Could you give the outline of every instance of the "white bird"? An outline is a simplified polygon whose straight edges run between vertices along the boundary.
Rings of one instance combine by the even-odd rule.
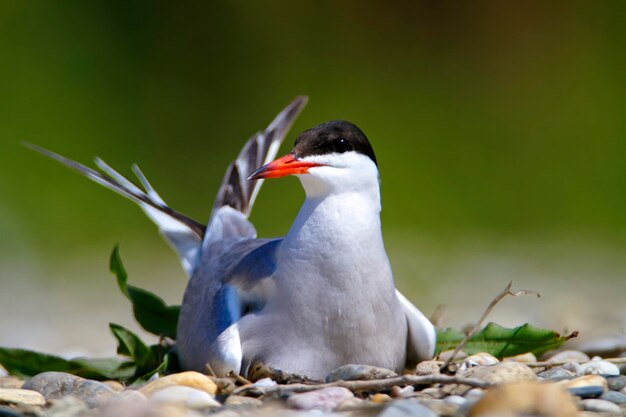
[[[99,159],[94,160],[102,173],[39,147],[29,146],[136,202],[159,228],[160,232],[176,251],[189,278],[182,304],[176,346],[182,368],[205,372],[208,364],[217,375],[225,375],[232,371],[245,375],[256,362],[287,372],[320,379],[339,366],[355,363],[384,367],[398,372],[432,356],[435,344],[435,328],[420,311],[395,289],[391,267],[383,243],[380,219],[381,210],[378,166],[372,147],[363,132],[351,122],[333,121],[321,124],[300,134],[291,153],[272,161],[289,129],[307,102],[307,97],[298,97],[276,117],[266,130],[251,137],[228,168],[206,227],[168,207],[135,164],[132,168],[143,186],[144,191]],[[285,238],[258,239],[253,225],[247,219],[263,179],[280,177],[293,174],[299,178],[306,193],[306,199]]]

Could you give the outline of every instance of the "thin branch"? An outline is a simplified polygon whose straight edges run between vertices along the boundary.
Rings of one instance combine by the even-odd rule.
[[[250,385],[253,383],[247,379],[239,374],[231,370],[227,376],[228,377],[234,379],[236,382],[242,385]]]
[[[535,295],[540,298],[539,292],[528,290],[522,290],[513,292],[511,289],[512,287],[513,281],[511,281],[502,292],[495,297],[484,312],[478,322],[474,325],[472,329],[464,338],[445,362],[440,369],[443,373],[471,338],[475,334],[479,331],[484,321],[499,302],[508,295],[515,297],[523,295]]]
[[[263,386],[257,386],[251,385],[240,387],[234,391],[233,395],[244,395],[249,392],[259,395],[294,393],[299,393],[312,391],[330,387],[341,387],[346,388],[354,392],[365,391],[378,391],[390,388],[394,386],[421,385],[444,384],[460,384],[478,388],[486,388],[492,384],[478,379],[441,375],[415,376],[417,375],[405,375],[396,377],[376,380],[354,381],[338,381],[329,383],[313,384],[304,384],[300,383],[283,385]]]

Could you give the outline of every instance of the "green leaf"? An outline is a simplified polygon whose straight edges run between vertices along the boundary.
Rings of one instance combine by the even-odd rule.
[[[156,335],[168,337],[174,340],[176,339],[176,331],[180,310],[180,306],[169,306],[159,297],[151,292],[128,284],[127,281],[128,277],[119,253],[119,246],[116,245],[111,255],[110,262],[110,271],[116,275],[118,285],[123,294],[131,301],[135,318],[142,327],[147,331]]]
[[[130,357],[139,366],[143,366],[149,359],[151,352],[149,347],[136,335],[127,329],[118,324],[110,323],[109,326],[111,331],[117,340],[118,344],[117,352],[118,354]]]
[[[79,358],[67,359],[58,356],[36,352],[24,349],[0,348],[0,364],[6,368],[11,374],[23,377],[29,377],[42,372],[51,371],[65,372],[86,378],[99,380],[114,379],[127,379],[135,373],[134,369],[129,369],[125,366],[129,362],[118,358],[96,359]]]
[[[486,352],[500,358],[531,352],[538,356],[547,351],[555,349],[571,338],[577,336],[576,332],[564,337],[555,331],[538,328],[527,323],[521,326],[510,329],[493,323],[489,323],[469,340],[463,349],[466,353],[471,354]],[[438,330],[437,339],[436,354],[446,350],[454,349],[464,338],[465,334],[457,330],[448,328]]]

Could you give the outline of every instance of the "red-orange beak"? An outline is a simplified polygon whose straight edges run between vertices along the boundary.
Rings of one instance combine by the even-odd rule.
[[[309,168],[323,165],[321,164],[310,162],[301,161],[295,158],[293,154],[288,154],[265,165],[254,172],[247,180],[252,180],[268,178],[276,178],[291,175],[307,173]]]

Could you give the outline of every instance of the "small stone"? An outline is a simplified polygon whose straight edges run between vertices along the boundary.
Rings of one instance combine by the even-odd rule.
[[[447,351],[443,351],[438,355],[437,359],[440,361],[445,362],[453,355],[454,350],[445,350]],[[462,351],[460,351],[455,357],[455,361],[459,361],[464,359],[468,357],[468,354]]]
[[[463,360],[459,368],[458,372],[462,372],[470,368],[478,366],[487,366],[496,364],[500,362],[497,358],[490,354],[485,352],[481,352],[470,356]]]
[[[474,407],[470,410],[469,417],[490,416],[539,415],[547,417],[575,417],[578,413],[577,407],[573,397],[555,383],[526,382],[500,385],[489,389],[484,397],[476,403]]]
[[[183,385],[170,385],[152,393],[150,399],[152,402],[160,404],[172,404],[182,406],[193,409],[204,409],[216,407],[222,405],[214,399],[212,395],[202,390]]]
[[[381,404],[375,404],[369,401],[363,400],[359,398],[354,397],[342,401],[335,409],[335,412],[351,412],[356,415],[360,415],[360,413],[358,414],[355,412],[362,412],[366,410],[373,409],[381,409]],[[330,415],[325,413],[325,416],[334,416],[339,417],[339,415],[334,413]],[[310,412],[313,413],[317,413],[317,409]]]
[[[25,415],[13,408],[2,406],[0,406],[0,417],[25,417],[23,416]]]
[[[231,406],[260,406],[264,404],[260,399],[244,396],[234,395],[230,395],[224,403],[224,405]]]
[[[583,387],[571,388],[567,390],[572,394],[582,399],[593,398],[597,398],[603,395],[605,391],[604,387],[598,386],[585,386]]]
[[[45,405],[46,401],[43,395],[36,391],[26,389],[22,389],[0,388],[0,404],[4,403],[5,404],[28,405],[35,406],[41,406]]]
[[[528,381],[535,381],[537,377],[532,369],[526,365],[516,362],[501,362],[497,364],[488,366],[478,366],[468,369],[461,373],[462,377],[478,379],[493,384],[501,384]],[[453,395],[464,395],[471,387],[464,385],[449,385],[443,388],[446,393]]]
[[[119,382],[114,380],[106,380],[108,381],[103,381],[103,385],[104,384],[110,388],[115,392],[120,393],[124,391],[125,391],[125,386]]]
[[[593,360],[582,364],[578,367],[577,372],[578,375],[620,375],[619,368],[615,364],[602,360]]]
[[[51,406],[45,412],[45,417],[97,417],[97,411],[89,408],[85,402],[73,396],[67,396],[62,398],[56,399],[50,401]]]
[[[148,406],[148,400],[143,394],[138,391],[132,390],[127,390],[114,397],[109,400],[102,410],[102,417],[116,417],[120,416],[129,417],[138,417],[147,414]]]
[[[608,383],[608,388],[609,390],[618,391],[622,390],[626,385],[626,376],[625,376],[619,375],[621,376],[610,376],[606,377],[606,379]]]
[[[435,375],[440,375],[440,368],[443,364],[441,362],[433,360],[428,361],[423,361],[417,364],[415,371],[416,375],[420,376]]]
[[[414,386],[409,385],[408,386],[402,387],[396,386],[392,387],[391,392],[391,396],[395,398],[405,398],[410,396],[414,394],[415,390]]]
[[[24,383],[24,381],[16,377],[12,376],[7,376],[3,377],[0,377],[0,388],[7,388],[18,389],[22,387]]]
[[[608,383],[606,379],[598,375],[588,375],[580,377],[570,380],[566,380],[558,382],[560,386],[566,389],[577,388],[582,387],[597,386],[601,387],[605,390],[608,390]]]
[[[459,406],[461,406],[465,404],[468,400],[466,398],[459,396],[456,395],[452,395],[447,397],[444,399],[445,402]]]
[[[430,387],[422,390],[419,393],[434,399],[438,399],[442,398],[447,395],[446,394],[441,388]]]
[[[341,380],[348,381],[362,380],[383,379],[397,376],[396,372],[383,368],[366,365],[361,365],[349,364],[340,367],[330,372],[325,378],[326,382],[333,382]]]
[[[532,352],[528,352],[528,353],[521,354],[514,356],[504,358],[503,361],[512,361],[524,363],[533,363],[537,362],[537,358],[536,357]]]
[[[601,396],[601,399],[620,405],[626,404],[626,394],[616,391],[609,391],[607,392]]]
[[[0,378],[3,377],[9,376],[9,374],[7,370],[1,365],[0,366]]]
[[[548,357],[547,360],[549,362],[578,362],[580,363],[589,361],[590,357],[586,354],[580,351],[576,350],[566,350],[564,351],[558,352],[553,355]]]
[[[431,399],[427,400],[424,400],[419,403],[431,410],[439,416],[453,416],[460,406],[440,399]]]
[[[295,394],[288,398],[287,403],[290,407],[301,410],[312,410],[314,409],[329,412],[333,410],[344,400],[354,397],[353,393],[348,389],[340,387],[331,387],[298,394]]]
[[[371,397],[370,401],[375,404],[381,404],[386,403],[392,401],[392,399],[389,395],[380,393],[376,393]]]
[[[102,406],[114,396],[115,392],[102,383],[95,381],[60,372],[45,372],[34,376],[25,382],[22,388],[37,391],[42,394],[48,400],[59,399],[68,396],[72,396],[85,402],[88,407],[95,408]]]
[[[621,409],[618,405],[608,401],[599,399],[586,399],[581,402],[584,410],[594,412],[620,414]]]
[[[257,380],[253,385],[253,386],[264,387],[269,387],[278,385],[276,382],[269,378],[264,378]]]
[[[401,400],[395,401],[386,406],[382,412],[377,417],[437,417],[437,414],[428,408],[416,401],[406,399],[408,400]]]
[[[484,390],[480,388],[473,388],[468,391],[464,394],[464,398],[468,401],[477,400],[481,398],[485,395],[485,390]]]
[[[561,367],[555,367],[539,373],[538,372],[537,376],[544,379],[554,381],[558,381],[563,380],[572,379],[577,375],[573,372],[565,369]]]
[[[204,392],[210,395],[215,395],[218,389],[217,385],[208,377],[198,372],[190,371],[168,375],[148,383],[138,390],[145,395],[150,396],[155,392],[169,386],[184,386],[196,389]]]

